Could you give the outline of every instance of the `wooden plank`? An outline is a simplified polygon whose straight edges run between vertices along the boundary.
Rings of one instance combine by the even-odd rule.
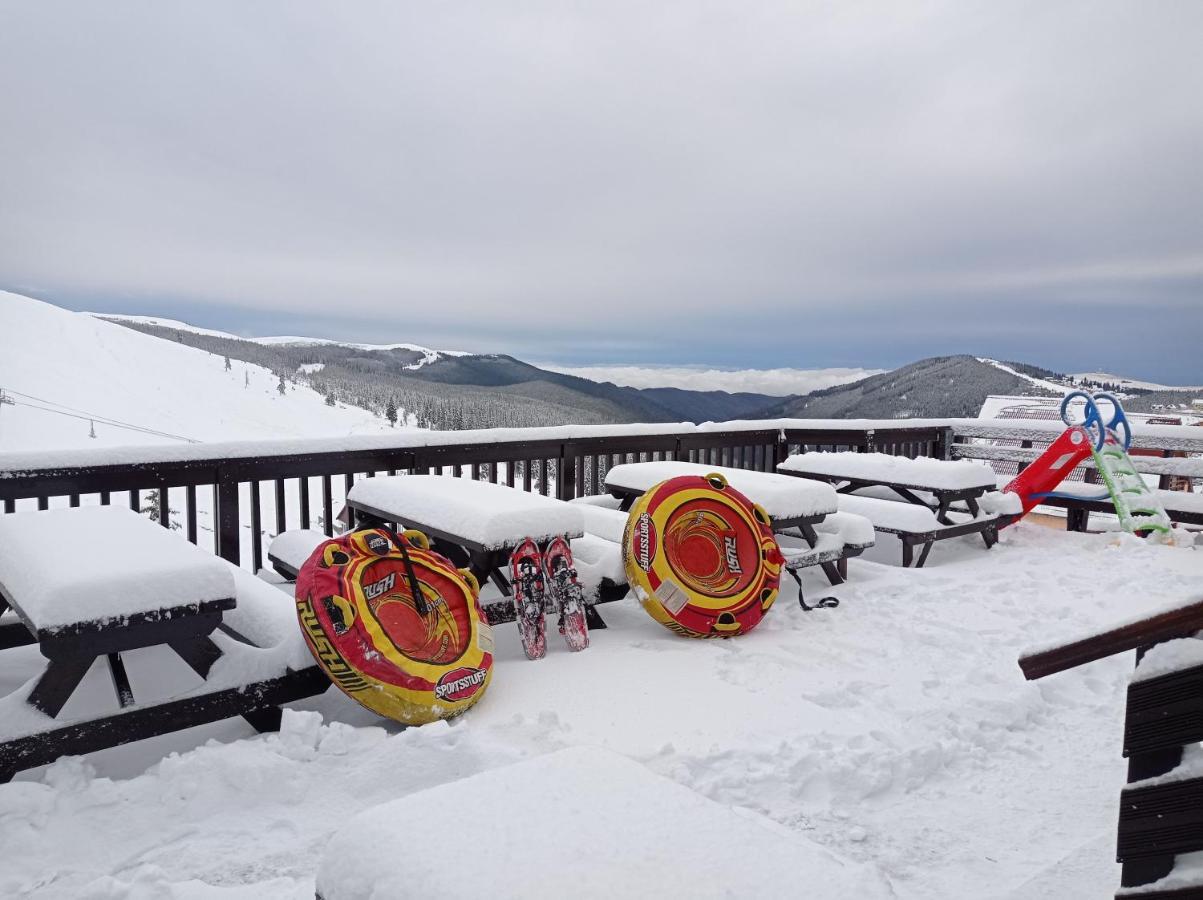
[[[1156,677],[1133,682],[1128,688],[1123,751],[1125,757],[1172,748],[1203,741],[1203,665],[1190,668]]]
[[[196,544],[198,539],[197,525],[196,492],[196,485],[187,485],[185,488],[185,519],[186,537],[191,543]]]
[[[1136,859],[1191,853],[1203,850],[1203,778],[1192,778],[1144,787],[1128,787],[1121,792],[1117,841],[1117,860],[1124,862]]]
[[[254,479],[250,484],[250,519],[252,558],[252,571],[257,572],[262,568],[263,560],[263,541],[261,517],[261,501],[260,482]]]
[[[1203,600],[1197,600],[1180,607],[1136,622],[1097,633],[1038,653],[1022,656],[1018,662],[1027,680],[1034,680],[1113,655],[1174,638],[1188,636],[1203,629]]]

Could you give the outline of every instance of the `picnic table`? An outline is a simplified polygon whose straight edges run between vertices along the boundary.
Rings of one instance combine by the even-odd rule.
[[[974,519],[980,515],[979,500],[986,492],[997,490],[997,477],[991,468],[968,460],[951,461],[922,458],[913,459],[881,453],[816,452],[792,455],[777,466],[778,471],[787,475],[826,482],[835,486],[840,494],[852,494],[865,489],[882,488],[903,501],[933,510],[940,525],[952,525],[949,514],[954,503],[963,502]]]
[[[774,532],[787,533],[796,528],[810,549],[819,549],[822,540],[817,528],[827,517],[837,513],[838,499],[833,487],[771,473],[679,461],[666,460],[623,464],[613,467],[606,474],[605,485],[611,495],[620,499],[622,510],[629,510],[634,500],[664,480],[683,475],[704,476],[713,473],[721,474],[730,486],[764,508],[771,520]],[[844,558],[860,553],[867,545],[851,546],[842,542],[837,559],[827,554],[805,558],[797,554],[794,558],[819,565],[833,585],[842,584],[845,578]],[[796,579],[795,565],[787,568]]]
[[[359,480],[348,493],[347,502],[357,528],[373,528],[389,525],[420,530],[430,539],[433,548],[458,566],[467,567],[482,585],[491,580],[505,597],[512,597],[512,587],[506,574],[511,556],[516,547],[529,537],[542,547],[556,535],[572,541],[583,536],[583,517],[577,505],[493,483],[436,475],[401,475]],[[512,603],[485,605],[490,622],[513,620]],[[591,605],[586,607],[590,628],[606,627]]]
[[[18,770],[42,764],[68,753],[83,753],[240,714],[258,730],[274,730],[280,721],[279,704],[324,691],[330,683],[308,657],[292,626],[292,644],[270,652],[225,620],[236,617],[243,599],[250,601],[249,632],[263,632],[277,614],[293,617],[287,598],[280,596],[274,609],[249,595],[233,567],[153,522],[123,507],[97,506],[12,514],[0,517],[0,617],[0,651],[36,644],[47,663],[25,686],[0,699],[0,782]],[[137,702],[122,653],[157,646],[166,646],[198,676],[202,684],[180,697],[150,704]],[[98,718],[92,709],[80,720],[57,721],[96,660],[106,660],[119,712]],[[248,644],[258,659],[215,669],[224,656]]]

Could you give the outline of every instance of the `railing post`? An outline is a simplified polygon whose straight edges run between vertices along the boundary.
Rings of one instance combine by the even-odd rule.
[[[950,426],[946,426],[939,429],[938,436],[933,449],[935,458],[943,460],[950,460],[952,456],[952,447],[954,440],[954,429]]]
[[[864,439],[863,452],[870,453],[877,452],[877,446],[875,440],[875,434],[874,429],[867,429],[864,433]]]
[[[576,498],[576,474],[574,461],[570,461],[570,455],[571,445],[560,444],[556,476],[556,498],[566,501]]]
[[[778,431],[774,446],[774,465],[770,471],[776,472],[776,465],[784,462],[789,457],[789,442],[784,429]]]
[[[234,565],[240,565],[239,524],[239,483],[235,477],[219,469],[216,490],[217,507],[215,514],[218,555]]]

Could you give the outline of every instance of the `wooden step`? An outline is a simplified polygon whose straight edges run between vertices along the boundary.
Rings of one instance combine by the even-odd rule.
[[[1121,794],[1117,849],[1117,860],[1123,862],[1145,858],[1196,852],[1203,849],[1203,776],[1138,788],[1126,788]]]
[[[1131,683],[1128,689],[1123,752],[1125,757],[1203,741],[1203,665]]]

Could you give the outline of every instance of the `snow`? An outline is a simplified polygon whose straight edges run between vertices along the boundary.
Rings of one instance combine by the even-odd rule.
[[[980,363],[987,364],[1027,382],[1037,387],[1062,395],[1063,395],[1077,388],[1071,387],[1022,373],[1012,367],[994,359],[977,357]]]
[[[1071,377],[1080,382],[1086,380],[1102,383],[1118,384],[1123,389],[1133,388],[1141,390],[1156,391],[1203,391],[1203,386],[1184,386],[1168,385],[1141,380],[1133,379],[1123,376],[1100,372],[1075,373]]]
[[[412,527],[427,526],[487,548],[512,547],[526,537],[541,540],[557,535],[579,537],[583,532],[582,514],[577,506],[555,499],[492,483],[436,475],[403,475],[359,480],[351,489],[347,500],[396,515]]]
[[[847,512],[862,516],[872,521],[875,527],[905,532],[918,533],[937,531],[946,526],[940,524],[932,510],[924,506],[893,500],[847,494],[839,494],[839,508],[841,512]]]
[[[370,807],[569,747],[599,746],[738,814],[763,821],[882,874],[900,900],[982,897],[1012,900],[1107,896],[1119,881],[1113,853],[1116,796],[1127,775],[1121,749],[1124,698],[1132,667],[1130,653],[1029,683],[1015,664],[1022,649],[1056,632],[1084,632],[1189,599],[1203,576],[1203,552],[1054,530],[1024,522],[1004,531],[999,545],[987,553],[975,537],[945,541],[942,553],[921,570],[900,569],[890,536],[849,563],[849,582],[832,588],[813,568],[800,572],[805,591],[839,596],[839,609],[801,613],[786,579],[780,599],[756,631],[732,641],[701,642],[679,639],[651,620],[632,599],[599,607],[609,628],[593,632],[590,650],[572,654],[553,640],[539,662],[526,661],[513,626],[498,627],[494,683],[480,704],[458,721],[399,731],[334,690],[297,706],[280,734],[259,736],[238,719],[57,763],[0,786],[0,895],[51,900],[82,897],[311,900],[320,856],[353,816]],[[107,673],[98,667],[85,681],[111,697]],[[405,848],[385,843],[380,855],[406,865]],[[295,618],[289,594],[280,592],[278,612]],[[520,823],[495,815],[493,836]],[[1107,591],[1081,572],[1106,572]],[[860,896],[855,892],[813,891],[813,897]],[[3,651],[39,661],[33,647]],[[463,852],[465,861],[488,849],[486,841]],[[10,688],[8,663],[0,669],[0,691]],[[579,790],[593,790],[588,774],[578,775]]]
[[[277,559],[299,570],[318,546],[328,539],[324,533],[310,529],[293,529],[281,533],[272,539],[268,547],[268,555]]]
[[[656,896],[711,898],[739,896],[794,896],[803,882],[812,895],[884,898],[894,896],[887,882],[868,866],[852,863],[760,815],[738,811],[705,798],[612,751],[582,745],[418,792],[359,814],[336,834],[324,851],[316,885],[324,900],[351,900],[411,896],[487,897],[495,898],[556,897],[598,898]],[[396,854],[381,851],[382,847],[405,848],[405,864],[398,866]],[[497,827],[508,819],[515,827]]]
[[[0,580],[36,629],[52,630],[78,622],[112,620],[174,607],[193,607],[204,602],[234,597],[234,584],[227,566],[221,560],[191,544],[179,536],[122,506],[94,506],[0,515]]]
[[[837,511],[836,491],[829,485],[781,475],[682,461],[654,461],[650,462],[619,464],[606,472],[606,485],[644,493],[660,482],[673,477],[684,475],[704,476],[711,473],[722,474],[727,480],[729,485],[763,507],[773,520],[826,514]]]
[[[779,471],[826,475],[838,477],[950,490],[995,487],[995,473],[989,465],[970,460],[950,461],[922,457],[914,459],[881,453],[833,452],[812,452],[792,455],[777,465]]]
[[[251,440],[389,433],[389,440],[398,441],[401,432],[366,410],[326,406],[323,396],[303,385],[289,385],[283,397],[277,390],[278,377],[265,368],[235,361],[228,372],[222,357],[13,293],[0,291],[0,386],[16,403],[0,406],[0,452],[27,451],[17,455],[35,465],[61,454],[86,450],[102,461],[106,453],[126,454],[125,445],[144,444],[143,455],[152,457],[188,446],[205,454],[205,445],[189,445],[186,441]]]
[[[334,345],[366,350],[391,350],[400,349],[423,353],[423,361],[405,368],[416,369],[441,357],[456,357],[472,355],[464,351],[436,351],[420,345],[409,343],[374,344],[346,342],[331,339],[290,336],[246,337],[227,332],[199,327],[179,321],[160,317],[101,313],[84,313],[98,318],[161,326],[166,328],[190,332],[201,335],[254,342],[266,345]]]
[[[816,532],[834,534],[839,536],[844,544],[859,547],[865,547],[872,546],[876,539],[872,521],[865,516],[845,511],[839,511],[826,515],[822,521],[815,526]]]
[[[607,540],[590,533],[587,533],[571,541],[574,564],[578,572],[579,581],[588,593],[595,592],[603,580],[608,580],[617,585],[625,584],[627,580],[624,564],[621,544]]]
[[[574,506],[578,506],[583,519],[583,527],[585,532],[595,535],[614,543],[621,544],[628,519],[627,513],[592,504],[574,502]]]
[[[1162,642],[1149,649],[1138,664],[1132,678],[1133,682],[1142,681],[1194,667],[1203,666],[1203,640],[1196,637],[1191,637]]]

